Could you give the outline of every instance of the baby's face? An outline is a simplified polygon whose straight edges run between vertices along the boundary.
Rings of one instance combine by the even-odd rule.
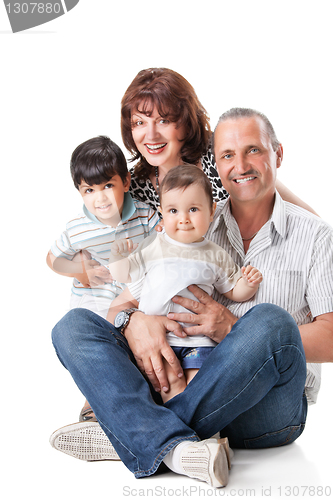
[[[215,207],[211,207],[207,195],[199,184],[192,184],[184,190],[182,189],[174,189],[167,192],[163,192],[161,211],[163,218],[164,228],[167,235],[171,238],[182,243],[190,243],[202,241],[203,237],[207,232],[209,225],[213,218]]]

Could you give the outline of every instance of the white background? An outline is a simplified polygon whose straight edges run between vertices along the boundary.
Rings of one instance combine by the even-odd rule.
[[[23,498],[30,495],[37,499],[74,498],[121,498],[127,496],[178,496],[183,486],[191,497],[214,496],[283,496],[293,492],[295,497],[313,496],[306,486],[333,488],[331,469],[332,435],[331,431],[333,367],[324,365],[322,388],[317,405],[310,408],[306,431],[295,444],[281,449],[236,453],[228,488],[216,492],[203,483],[171,474],[136,480],[121,462],[85,463],[62,454],[49,447],[48,437],[57,428],[76,421],[84,399],[57,359],[50,341],[51,329],[67,310],[71,281],[50,272],[45,263],[47,251],[70,217],[80,210],[81,202],[69,175],[69,159],[74,148],[85,139],[105,133],[122,146],[119,127],[121,96],[139,70],[156,66],[170,67],[188,78],[211,117],[213,127],[222,111],[234,106],[255,107],[269,116],[284,147],[284,160],[278,177],[332,225],[332,90],[333,86],[332,53],[331,2],[302,0],[198,1],[81,0],[69,13],[45,25],[12,35],[4,5],[0,4],[1,102],[1,167],[2,175],[1,208],[3,231],[1,247],[2,305],[2,408],[1,450],[4,460],[1,486],[6,492],[4,498]]]

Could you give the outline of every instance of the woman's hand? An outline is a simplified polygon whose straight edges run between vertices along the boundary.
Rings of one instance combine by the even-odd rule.
[[[179,360],[166,340],[166,332],[171,331],[180,337],[186,337],[180,325],[164,316],[152,316],[146,315],[139,310],[131,315],[130,321],[125,329],[124,334],[126,338],[140,370],[145,373],[156,391],[158,392],[162,389],[165,393],[169,391],[169,384],[164,367],[163,358],[170,365],[176,376],[180,377],[184,376]]]
[[[178,304],[193,312],[191,313],[169,313],[167,318],[177,321],[194,324],[195,326],[183,328],[184,332],[189,335],[195,335],[202,334],[207,336],[217,343],[221,342],[230,331],[233,326],[237,321],[238,318],[233,315],[227,308],[213,300],[210,296],[196,285],[191,285],[188,288],[200,302],[183,297],[175,296],[172,300]]]

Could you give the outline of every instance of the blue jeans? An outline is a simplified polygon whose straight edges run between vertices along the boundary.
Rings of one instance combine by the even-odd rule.
[[[172,348],[180,362],[183,369],[197,369],[201,368],[202,364],[208,357],[214,348],[215,347],[184,347],[172,346]]]
[[[137,477],[149,476],[155,472],[166,454],[181,441],[205,439],[220,431],[229,438],[232,447],[249,448],[258,448],[284,445],[293,441],[302,433],[305,424],[307,405],[304,390],[306,367],[305,356],[298,327],[289,314],[277,306],[269,304],[262,304],[254,307],[239,319],[225,339],[214,349],[186,389],[163,405],[159,398],[137,367],[126,340],[113,325],[89,310],[73,309],[53,328],[53,342],[60,361],[68,369],[77,385],[91,405],[100,424],[124,463]]]

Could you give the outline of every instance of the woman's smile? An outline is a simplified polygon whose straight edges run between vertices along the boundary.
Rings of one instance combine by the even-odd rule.
[[[146,143],[145,145],[147,150],[150,154],[159,154],[164,150],[167,145],[167,143],[163,143],[153,144]]]
[[[161,117],[156,108],[154,108],[151,114],[147,115],[138,111],[133,114],[131,119],[132,123],[132,133],[133,139],[138,150],[141,154],[153,166],[163,166],[169,168],[174,167],[181,163],[181,149],[184,143],[185,131],[185,126],[178,127],[176,122],[169,121],[166,117]]]

